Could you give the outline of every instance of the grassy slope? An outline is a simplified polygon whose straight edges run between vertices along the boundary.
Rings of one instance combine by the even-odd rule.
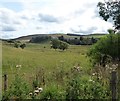
[[[80,38],[80,36],[76,36],[73,34],[72,36],[65,34],[34,34],[36,35],[32,35],[24,36],[14,39],[17,40],[25,42],[23,41],[29,41],[32,37],[41,36],[48,36],[55,37],[64,36],[64,38]],[[91,38],[92,37],[99,38],[105,35],[106,34],[91,34],[87,35],[81,35],[86,38],[86,37]]]
[[[14,77],[14,74],[16,69],[16,65],[22,65],[22,67],[19,72],[21,73],[19,74],[24,74],[25,79],[29,81],[29,78],[34,75],[37,69],[43,67],[46,72],[46,73],[54,71],[57,67],[61,67],[65,69],[66,70],[68,70],[74,66],[77,66],[79,63],[81,67],[83,67],[82,69],[87,72],[91,67],[89,62],[85,55],[84,55],[90,46],[70,46],[68,50],[63,52],[59,50],[50,49],[50,44],[27,44],[27,47],[24,49],[23,50],[19,48],[18,49],[13,47],[13,46],[8,44],[4,44],[2,45],[3,53],[3,61],[2,68],[3,74],[6,73],[8,74],[8,81],[9,85],[11,81]],[[47,73],[46,75],[48,75]]]

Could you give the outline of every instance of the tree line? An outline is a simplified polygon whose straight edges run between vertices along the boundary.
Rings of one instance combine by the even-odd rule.
[[[65,38],[62,34],[61,36],[54,38],[50,36],[40,36],[34,37],[28,42],[35,43],[41,43],[56,39],[67,43],[71,45],[91,45],[95,43],[100,39],[98,38],[93,38],[95,37],[89,38],[88,37],[86,38],[82,36],[81,35],[78,39],[77,37],[73,38]]]

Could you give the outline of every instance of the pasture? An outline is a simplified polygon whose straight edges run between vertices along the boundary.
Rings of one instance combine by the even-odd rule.
[[[33,98],[29,96],[29,93],[35,89],[36,89],[36,85],[43,88],[44,89],[43,93],[42,93],[38,96],[35,95],[34,98],[38,99],[49,99],[49,95],[51,100],[52,99],[69,99],[73,95],[73,99],[78,96],[81,97],[76,99],[101,98],[109,98],[108,84],[103,86],[103,84],[100,80],[96,81],[97,80],[96,75],[92,75],[94,74],[94,69],[88,58],[86,52],[90,49],[91,45],[69,45],[68,49],[64,51],[57,49],[56,50],[51,48],[50,49],[51,45],[49,42],[40,44],[30,43],[26,43],[26,47],[23,49],[14,47],[14,44],[5,42],[3,42],[2,47],[2,75],[7,74],[8,78],[7,87],[8,85],[7,90],[9,90],[11,85],[12,84],[15,83],[12,89],[13,91],[13,96],[10,97],[14,98],[15,94],[16,96],[20,93],[16,88],[15,90],[14,86],[19,88],[19,86],[23,87],[24,89],[24,83],[21,86],[21,83],[19,79],[22,78],[23,82],[26,82],[29,86],[29,90],[27,90],[23,89],[23,93],[26,91],[28,91],[26,96],[24,98],[26,99]],[[2,82],[3,86],[1,87],[4,87],[4,79],[3,77]],[[19,75],[20,78],[16,77],[16,74]],[[73,87],[70,90],[69,87]],[[78,88],[79,92],[76,92]],[[17,83],[14,82],[17,82],[15,80],[18,80]],[[10,94],[12,91],[9,92]],[[9,95],[4,94],[7,96]],[[4,93],[4,88],[3,91]],[[78,93],[81,92],[80,94]],[[87,96],[85,95],[88,94]]]
[[[9,85],[14,77],[14,73],[16,69],[16,65],[21,65],[21,67],[19,71],[20,74],[24,74],[24,78],[27,80],[29,80],[28,76],[29,77],[33,76],[39,68],[43,68],[46,72],[47,73],[52,72],[57,68],[62,68],[67,71],[68,70],[75,66],[80,65],[85,72],[87,72],[91,69],[91,65],[86,56],[86,53],[90,46],[69,46],[69,49],[64,51],[57,50],[51,49],[50,50],[50,45],[49,43],[45,44],[34,44],[28,43],[26,48],[25,49],[15,48],[11,45],[7,43],[3,43],[2,48],[3,52],[2,53],[3,57],[2,66],[2,73],[8,75],[8,83]]]

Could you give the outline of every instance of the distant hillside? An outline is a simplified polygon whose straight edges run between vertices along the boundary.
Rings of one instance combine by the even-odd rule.
[[[98,33],[85,35],[75,34],[67,33],[68,36],[77,36],[90,37],[101,37],[107,34],[103,33]]]
[[[18,41],[23,40],[29,40],[34,37],[41,36],[46,36],[48,34],[36,34],[32,35],[23,36],[13,39],[16,40],[20,40]]]
[[[69,33],[65,34],[60,34],[56,33],[58,34],[36,34],[32,35],[22,36],[11,40],[24,41],[30,41],[30,39],[34,38],[32,37],[45,36],[50,36],[54,38],[58,38],[59,36],[63,36],[65,38],[79,38],[80,36],[87,37],[94,37],[99,38],[107,34],[100,33],[90,34],[86,35],[74,34]],[[3,40],[4,40],[4,39],[3,38]]]

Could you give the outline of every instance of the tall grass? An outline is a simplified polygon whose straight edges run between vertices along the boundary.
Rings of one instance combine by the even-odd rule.
[[[26,88],[22,83],[20,88],[19,84],[15,82],[21,80],[27,82],[26,84],[30,84],[28,90],[25,89],[21,90],[23,91],[25,96],[24,97],[21,93],[20,97],[32,98],[32,99],[36,98],[46,100],[53,100],[60,99],[58,100],[64,99],[68,100],[92,98],[105,98],[103,97],[109,98],[109,93],[108,88],[102,86],[99,80],[97,82],[96,75],[95,78],[92,78],[92,72],[93,72],[91,63],[89,61],[87,55],[86,57],[86,53],[91,46],[69,46],[69,49],[63,51],[51,49],[49,43],[45,44],[32,44],[28,43],[26,48],[24,49],[18,48],[14,48],[13,45],[3,43],[3,57],[2,74],[7,74],[8,76],[8,86],[10,87],[11,83],[13,88],[14,89],[10,89],[10,92],[16,92],[16,90],[19,92],[14,86],[16,86],[20,89],[22,88]],[[32,93],[36,88],[37,87],[41,87],[45,90],[39,95],[30,97],[30,95],[25,93],[31,90]],[[13,98],[15,94],[11,95],[9,96]],[[15,77],[15,76],[17,72],[18,78]]]
[[[65,70],[67,71],[68,70],[74,66],[79,64],[82,68],[83,69],[87,72],[91,67],[89,62],[85,55],[85,54],[87,50],[90,46],[70,46],[68,50],[64,51],[57,50],[55,51],[54,49],[50,49],[50,44],[27,44],[27,46],[25,49],[15,48],[11,45],[7,44],[3,44],[2,48],[3,50],[3,55],[2,68],[3,74],[8,74],[8,83],[9,85],[11,81],[14,77],[14,74],[16,66],[17,65],[21,65],[20,74],[24,74],[27,81],[28,79],[29,81],[28,77],[33,76],[36,71],[37,68],[45,68],[43,69],[47,72],[45,73],[53,72],[55,68],[61,67]],[[48,75],[47,73],[46,75]]]

